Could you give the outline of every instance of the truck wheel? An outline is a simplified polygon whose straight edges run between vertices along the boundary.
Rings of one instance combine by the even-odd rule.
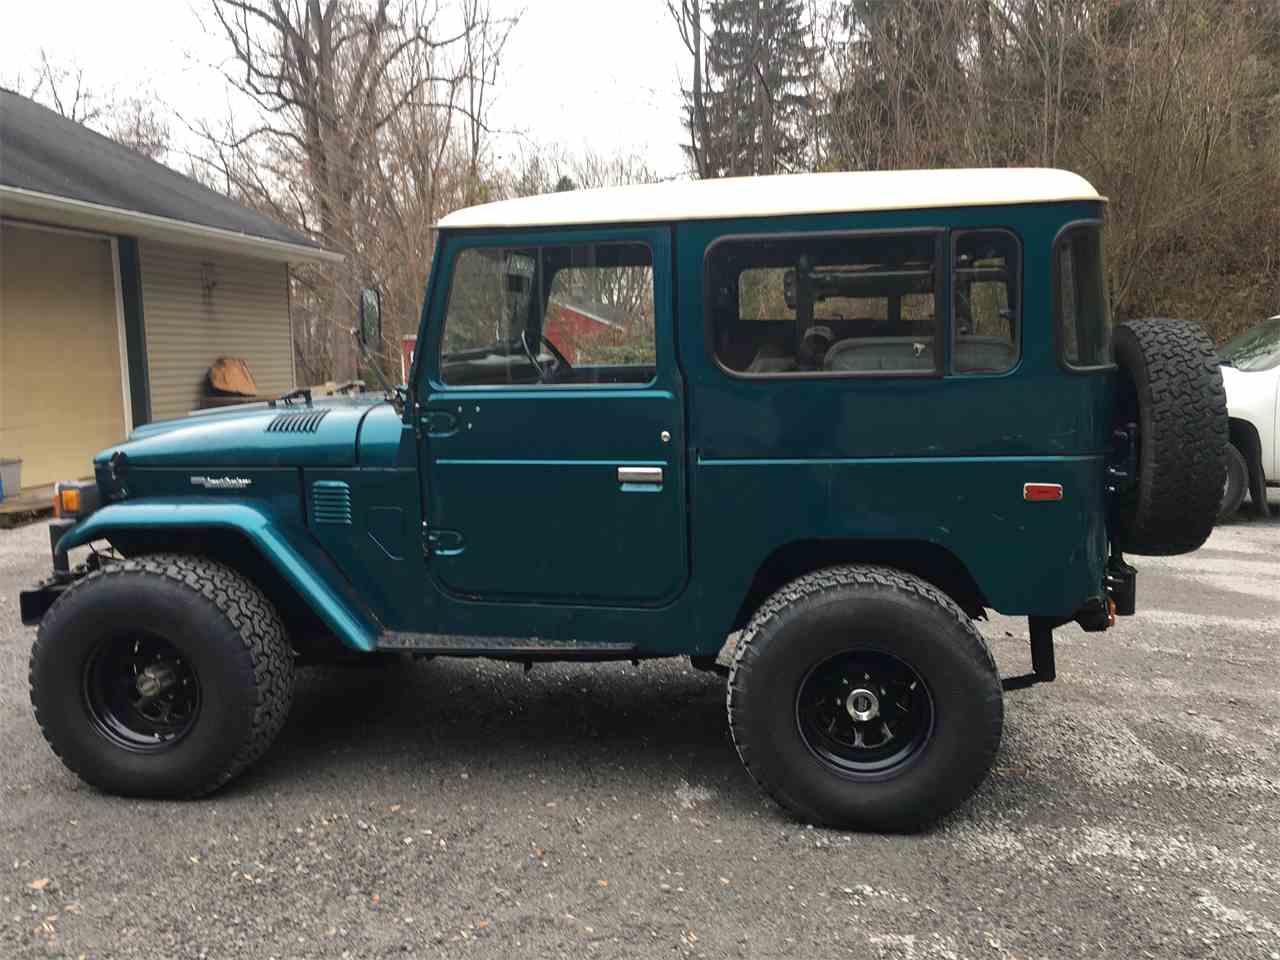
[[[75,584],[57,600],[40,623],[30,660],[30,695],[38,724],[57,756],[85,782],[116,794],[150,797],[194,797],[212,792],[243,770],[266,750],[284,724],[293,694],[293,659],[279,614],[256,586],[230,568],[205,558],[183,555],[151,555],[106,566]]]
[[[1118,496],[1113,506],[1113,531],[1120,549],[1140,555],[1172,555],[1194,551],[1208,538],[1223,501],[1226,450],[1229,433],[1225,391],[1213,344],[1197,324],[1181,320],[1147,319],[1124,322],[1117,327],[1114,339],[1116,360],[1122,371],[1118,413],[1121,420],[1138,423],[1136,482]]]
[[[1241,506],[1248,489],[1248,465],[1242,453],[1234,444],[1228,444],[1226,455],[1227,459],[1226,476],[1221,504],[1219,509],[1218,520],[1224,520],[1235,514]]]
[[[728,685],[729,723],[736,748],[750,775],[781,805],[803,821],[837,827],[900,831],[919,829],[961,805],[987,776],[999,746],[1003,717],[1002,688],[994,660],[981,635],[954,602],[926,581],[890,568],[847,565],[818,571],[785,585],[757,611],[738,643]]]

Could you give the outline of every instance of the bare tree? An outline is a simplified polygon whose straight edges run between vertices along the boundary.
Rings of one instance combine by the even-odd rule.
[[[168,110],[153,93],[141,89],[121,98],[114,88],[99,88],[92,85],[80,64],[56,61],[43,48],[39,51],[40,61],[31,77],[18,76],[15,85],[23,95],[42,103],[66,118],[89,127],[154,160],[165,161],[171,149],[171,131]]]
[[[258,111],[250,127],[217,133],[205,127],[212,160],[238,189],[279,213],[289,212],[347,258],[345,270],[329,272],[325,304],[316,319],[317,353],[309,360],[339,379],[354,375],[356,367],[352,341],[346,330],[356,288],[369,278],[369,260],[364,249],[367,231],[357,212],[369,205],[362,195],[378,183],[382,141],[390,123],[413,108],[468,113],[482,131],[484,118],[455,97],[460,83],[468,82],[472,105],[482,109],[485,96],[476,89],[492,81],[501,44],[492,39],[496,23],[480,0],[463,0],[461,24],[447,28],[430,0],[375,0],[371,5],[333,0],[211,0],[216,25],[232,51],[226,78]],[[437,54],[461,46],[467,53],[450,61]],[[442,87],[449,95],[442,103],[433,99]],[[319,293],[325,284],[312,276],[312,289]]]
[[[101,97],[90,88],[86,80],[84,69],[77,64],[58,63],[52,60],[45,49],[39,51],[40,63],[36,70],[34,78],[22,92],[30,98],[46,104],[62,116],[75,122],[88,125],[98,120],[103,114],[105,107]]]

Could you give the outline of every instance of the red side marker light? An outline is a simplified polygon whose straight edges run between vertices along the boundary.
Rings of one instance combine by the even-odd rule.
[[[1063,497],[1063,488],[1061,484],[1055,483],[1025,483],[1023,489],[1024,500],[1033,502],[1048,501],[1061,501]]]

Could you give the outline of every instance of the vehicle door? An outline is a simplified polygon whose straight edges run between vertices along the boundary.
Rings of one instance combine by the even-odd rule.
[[[687,576],[683,390],[674,349],[669,231],[645,228],[502,235],[463,231],[445,236],[420,395],[421,439],[431,576],[447,591],[476,599],[657,606],[680,593]]]

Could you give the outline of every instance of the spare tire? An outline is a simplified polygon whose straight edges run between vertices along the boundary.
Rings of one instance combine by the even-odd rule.
[[[1112,506],[1112,533],[1121,550],[1143,555],[1173,555],[1193,551],[1203,544],[1212,530],[1223,497],[1229,432],[1225,390],[1214,345],[1199,325],[1188,321],[1157,318],[1128,321],[1116,327],[1114,341],[1115,359],[1121,371],[1117,413],[1120,424],[1136,423],[1136,475],[1116,493]]]

